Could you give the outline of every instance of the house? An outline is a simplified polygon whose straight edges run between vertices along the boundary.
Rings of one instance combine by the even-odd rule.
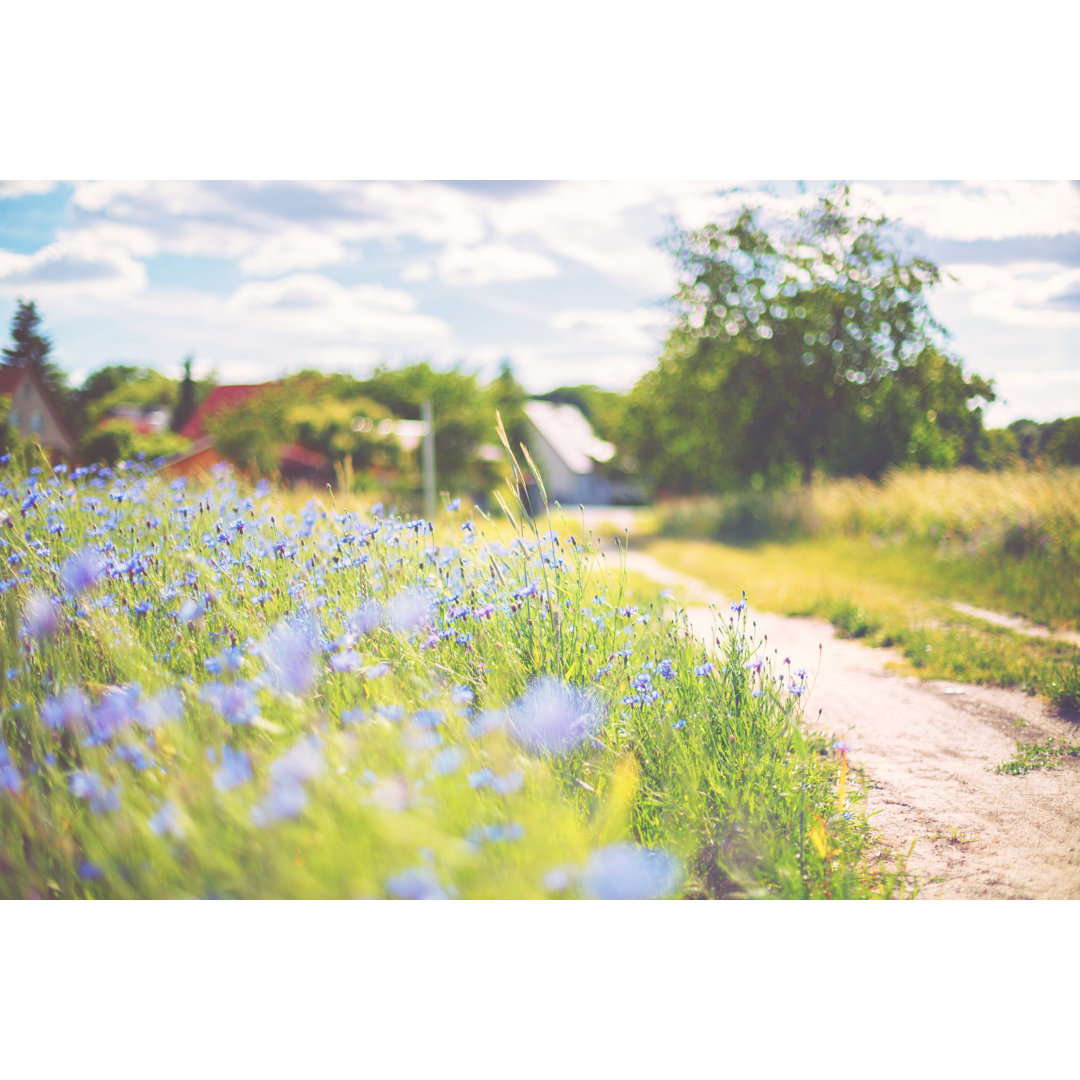
[[[214,465],[229,460],[216,447],[206,427],[206,420],[215,414],[235,408],[279,384],[272,382],[260,384],[241,384],[218,386],[211,390],[178,434],[193,441],[192,445],[185,451],[166,462],[166,469],[170,474],[183,475],[207,473]],[[279,470],[283,480],[322,484],[332,482],[333,470],[329,462],[320,454],[298,445],[290,444],[279,447]]]
[[[253,397],[277,385],[273,382],[260,384],[240,384],[214,387],[206,396],[186,423],[177,433],[183,437],[197,443],[208,436],[205,422],[208,417],[243,404]]]
[[[130,424],[138,433],[146,435],[162,432],[168,428],[171,418],[171,410],[158,407],[143,407],[139,405],[127,403],[121,403],[111,409],[106,418],[110,420],[122,420]]]
[[[615,492],[612,482],[598,466],[605,465],[615,457],[616,449],[612,444],[598,438],[584,414],[574,405],[532,400],[525,402],[524,411],[532,428],[526,440],[532,455],[543,477],[549,500],[566,505],[612,503]]]
[[[279,385],[276,381],[259,384],[236,384],[215,387],[210,391],[178,434],[193,441],[192,446],[166,463],[166,469],[173,474],[186,475],[209,472],[212,466],[228,460],[216,447],[206,427],[206,420],[220,412],[226,412]],[[301,482],[321,486],[334,482],[334,469],[330,462],[321,454],[300,445],[291,443],[278,446],[278,470],[282,479],[288,482]]]
[[[51,451],[54,457],[71,457],[76,447],[75,439],[61,416],[50,391],[34,368],[29,366],[19,367],[4,364],[0,369],[0,396],[10,397],[8,422],[19,435]]]

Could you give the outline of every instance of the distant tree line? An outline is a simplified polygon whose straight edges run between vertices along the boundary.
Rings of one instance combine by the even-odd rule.
[[[936,265],[901,252],[884,220],[855,212],[846,188],[837,187],[788,224],[762,223],[756,210],[745,206],[726,223],[675,234],[668,245],[680,268],[682,284],[672,302],[676,318],[657,363],[625,394],[590,385],[561,386],[537,397],[579,407],[598,434],[620,450],[612,469],[635,478],[645,495],[703,493],[796,486],[820,475],[880,477],[893,468],[1006,468],[1021,465],[1080,465],[1080,416],[1043,423],[1020,419],[1003,429],[985,429],[982,410],[995,396],[990,381],[968,372],[946,349],[947,335],[929,313],[926,296],[941,276]],[[393,480],[404,488],[418,485],[418,455],[405,452],[385,422],[420,419],[422,402],[432,401],[440,488],[480,493],[496,484],[503,470],[492,453],[498,412],[515,448],[527,439],[526,394],[508,360],[488,383],[459,366],[441,372],[422,362],[377,368],[368,378],[306,370],[278,382],[206,423],[220,450],[241,465],[264,474],[275,473],[282,444],[295,444],[318,454],[360,486]],[[35,367],[77,440],[81,459],[111,462],[130,457],[167,455],[187,444],[178,434],[217,380],[194,379],[189,355],[177,380],[149,366],[106,364],[73,389],[52,356],[35,303],[19,301],[3,364]],[[158,410],[171,414],[170,430],[144,431],[134,417]]]

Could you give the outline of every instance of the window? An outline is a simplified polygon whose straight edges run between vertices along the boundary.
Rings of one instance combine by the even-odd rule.
[[[32,413],[31,420],[31,431],[38,434],[42,428],[42,415],[40,410],[36,410]]]

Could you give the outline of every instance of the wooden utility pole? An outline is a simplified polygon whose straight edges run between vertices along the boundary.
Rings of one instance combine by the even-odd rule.
[[[432,403],[429,399],[421,404],[421,419],[424,426],[423,443],[423,472],[425,511],[426,516],[429,521],[434,520],[436,510],[435,495],[435,459],[433,413]]]

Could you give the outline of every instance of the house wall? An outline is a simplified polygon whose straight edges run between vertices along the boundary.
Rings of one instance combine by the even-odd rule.
[[[580,476],[570,470],[548,440],[534,426],[530,425],[529,448],[543,477],[549,500],[556,501],[569,505],[584,501],[581,495]]]
[[[37,442],[42,446],[69,455],[74,452],[74,447],[66,434],[62,429],[34,380],[27,375],[11,396],[10,417],[12,424],[22,436]]]
[[[545,436],[534,426],[530,426],[529,449],[543,477],[549,501],[558,502],[565,506],[605,504],[611,502],[612,494],[611,485],[606,479],[595,474],[579,474],[570,469]]]

